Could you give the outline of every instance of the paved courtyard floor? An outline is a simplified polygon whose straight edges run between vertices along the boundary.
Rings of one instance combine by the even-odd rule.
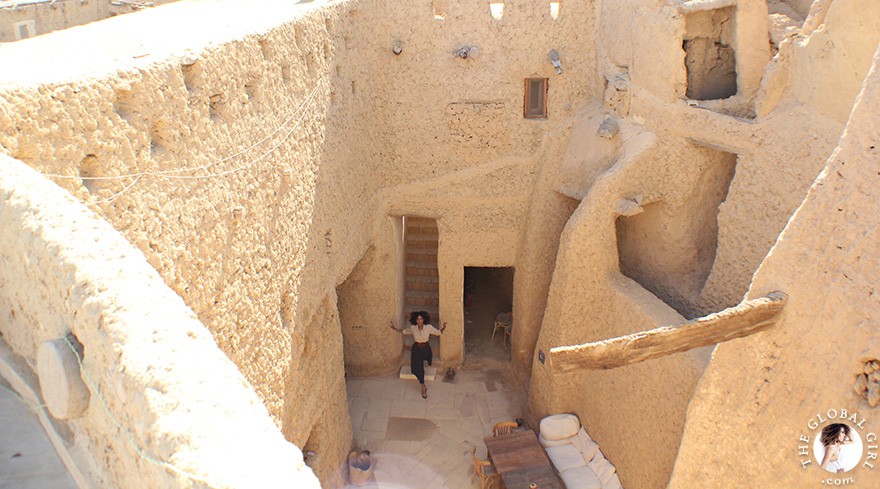
[[[523,417],[525,404],[524,394],[502,379],[507,378],[507,362],[484,361],[458,370],[454,380],[448,382],[438,373],[436,381],[428,382],[428,400],[422,399],[419,384],[415,381],[402,380],[393,375],[380,377],[352,378],[346,381],[355,441],[358,448],[371,450],[375,461],[375,483],[368,487],[384,489],[467,489],[480,487],[479,480],[471,482],[472,469],[471,458],[473,448],[477,447],[477,456],[486,459],[485,437],[490,436],[495,423]]]
[[[28,406],[12,389],[4,380],[0,377],[0,489],[74,489],[76,485],[59,458],[36,416],[30,411]]]

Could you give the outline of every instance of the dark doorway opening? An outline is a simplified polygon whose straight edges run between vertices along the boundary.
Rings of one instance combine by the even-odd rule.
[[[510,341],[511,337],[514,267],[464,267],[464,292],[463,300],[464,308],[465,356],[469,359],[489,359],[510,361]],[[505,329],[495,328],[496,320],[509,323]]]

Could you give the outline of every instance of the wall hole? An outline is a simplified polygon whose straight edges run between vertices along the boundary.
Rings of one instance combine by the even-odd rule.
[[[151,127],[150,134],[150,153],[151,157],[156,158],[162,157],[165,154],[168,141],[168,133],[166,124],[162,121],[158,121]]]
[[[259,103],[261,99],[261,89],[259,76],[253,73],[249,73],[244,88],[249,106],[254,109],[259,109]]]
[[[440,21],[445,20],[446,16],[446,12],[447,8],[445,0],[432,0],[432,8],[434,19]]]
[[[736,57],[732,44],[734,36],[735,7],[695,12],[685,16],[685,32],[682,49],[686,52],[685,63],[687,74],[687,84],[686,97],[695,100],[706,100],[721,99],[736,95],[737,89]]]
[[[211,120],[216,122],[225,121],[226,111],[225,97],[221,94],[214,94],[209,97],[209,116]]]
[[[107,183],[111,180],[102,179],[106,176],[99,159],[95,154],[89,154],[84,157],[79,166],[79,174],[83,185],[91,195],[95,195],[107,187]]]
[[[264,61],[268,61],[272,58],[272,54],[273,48],[271,42],[266,38],[257,40],[261,51],[261,53]]]
[[[504,8],[505,6],[503,2],[489,2],[490,13],[493,18],[497,20],[501,20],[504,14]]]
[[[181,65],[181,70],[183,77],[186,90],[191,94],[192,94],[198,90],[196,79],[199,74],[198,62],[190,64],[185,64]]]
[[[133,102],[133,94],[131,90],[116,90],[114,100],[113,108],[119,117],[130,124],[133,124],[134,117]]]
[[[560,13],[561,3],[559,2],[550,2],[549,6],[551,18],[555,20],[558,19]]]

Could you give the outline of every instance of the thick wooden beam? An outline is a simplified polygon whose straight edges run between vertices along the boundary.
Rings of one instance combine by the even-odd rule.
[[[579,369],[611,369],[671,354],[747,336],[769,328],[777,322],[788,298],[783,292],[773,292],[762,298],[745,301],[736,306],[681,324],[663,327],[606,340],[579,345],[556,347],[550,349],[550,365],[553,373],[564,373]]]

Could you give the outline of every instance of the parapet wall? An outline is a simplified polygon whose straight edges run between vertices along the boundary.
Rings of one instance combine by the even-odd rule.
[[[350,79],[363,65],[336,71],[344,23],[336,23],[346,4],[319,7],[269,0],[259,8],[236,1],[178,2],[7,45],[2,54],[7,64],[21,67],[18,73],[5,72],[0,87],[0,144],[13,156],[34,167],[87,204],[131,242],[211,331],[216,342],[252,385],[289,441],[319,454],[313,465],[322,481],[340,480],[342,462],[352,444],[344,385],[341,332],[335,310],[335,285],[351,270],[368,245],[370,208],[350,209],[350,201],[367,200],[376,178],[361,161],[372,161],[372,139],[363,136],[368,127],[358,122],[364,109],[352,104]],[[193,19],[210,17],[213,21],[193,23]],[[161,30],[175,35],[155,36]]]
[[[139,251],[107,223],[74,198],[24,164],[0,154],[0,337],[35,370],[40,344],[72,333],[83,345],[81,372],[73,371],[73,377],[82,379],[90,400],[84,411],[56,424],[80,472],[86,474],[88,487],[270,487],[293,484],[297,487],[320,487],[316,478],[304,464],[301,452],[282,436],[248,382],[211,339],[210,334],[176,293],[169,289]],[[41,378],[43,393],[57,389],[57,378]]]

